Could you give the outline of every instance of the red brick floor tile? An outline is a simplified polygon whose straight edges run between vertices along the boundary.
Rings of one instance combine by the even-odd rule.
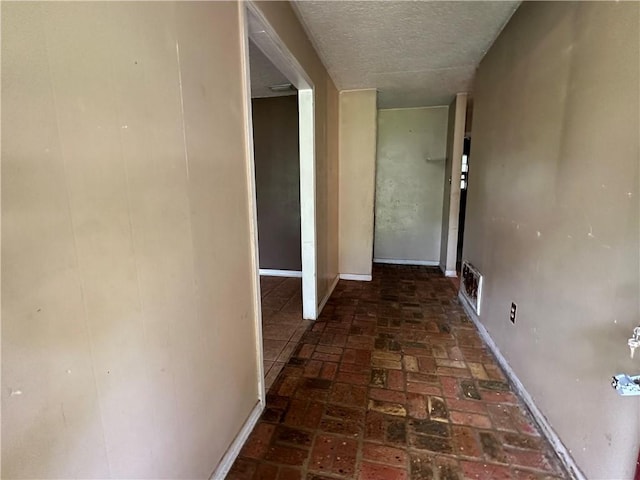
[[[502,381],[505,381],[506,379],[500,368],[497,364],[484,363],[483,366],[489,377],[491,379]]]
[[[294,356],[301,358],[311,358],[312,354],[315,349],[315,345],[307,344],[302,344],[300,349],[296,355]]]
[[[444,396],[450,398],[458,398],[460,390],[460,387],[458,379],[451,377],[443,376],[439,376],[442,385],[443,391]]]
[[[398,370],[389,370],[387,373],[387,387],[392,390],[404,390],[405,386],[405,382],[404,373]]]
[[[396,391],[379,388],[371,388],[369,391],[369,398],[382,401],[392,402],[404,404],[406,401],[406,394],[403,392]]]
[[[292,446],[303,448],[310,448],[312,441],[312,435],[310,432],[300,429],[290,427],[283,425],[279,425],[276,429],[274,437],[274,442],[280,444],[289,444]]]
[[[505,449],[510,462],[515,466],[529,468],[543,471],[552,472],[555,470],[548,458],[542,451],[536,450]]]
[[[356,458],[358,450],[358,442],[354,439],[343,437],[322,434],[317,436],[312,451],[308,467],[310,471],[333,474],[344,476],[354,476],[356,467]]]
[[[462,472],[459,463],[456,459],[449,457],[440,456],[436,456],[435,465],[436,477],[440,480],[460,480],[462,477]]]
[[[305,366],[303,375],[306,377],[318,377],[322,368],[322,361],[316,360],[309,360]]]
[[[504,392],[490,391],[482,390],[481,393],[482,400],[487,403],[517,405],[518,401],[517,397],[511,392]]]
[[[241,455],[248,458],[260,459],[263,458],[268,449],[272,436],[275,430],[275,426],[268,423],[261,422],[256,425],[250,437],[245,444],[242,449]]]
[[[437,367],[436,372],[438,375],[449,376],[461,378],[471,378],[471,373],[466,369],[450,367]]]
[[[302,471],[298,469],[286,467],[280,467],[277,475],[276,480],[298,480],[302,478]]]
[[[492,424],[490,418],[485,415],[465,412],[451,411],[450,414],[451,421],[456,424],[467,425],[479,428],[486,429],[492,428]]]
[[[277,479],[279,472],[279,467],[275,465],[263,463],[258,465],[256,472],[253,478],[256,480],[266,480]]]
[[[340,361],[341,355],[337,354],[325,353],[319,352],[318,349],[322,346],[318,346],[318,347],[314,353],[313,352],[312,358],[318,360],[325,362],[336,362],[336,363]]]
[[[342,383],[334,383],[329,398],[330,403],[344,404],[349,406],[365,408],[367,402],[367,387],[358,385],[354,385]]]
[[[518,431],[516,425],[512,416],[510,406],[500,405],[487,405],[486,407],[493,424],[498,430],[513,431]]]
[[[385,438],[386,424],[384,415],[375,411],[368,411],[366,415],[364,437],[367,440],[379,442],[384,442]]]
[[[363,462],[360,471],[358,478],[360,480],[405,480],[409,478],[406,470],[367,462]]]
[[[290,405],[289,409],[283,421],[287,425],[304,428],[314,429],[318,427],[324,410],[324,404],[313,400],[303,399],[292,399]]]
[[[435,469],[437,468],[435,464],[435,455],[427,452],[422,452],[410,451],[410,478],[413,480],[431,480],[435,478]]]
[[[407,452],[404,450],[399,448],[391,447],[370,443],[364,443],[362,451],[362,457],[366,460],[373,462],[380,463],[402,468],[406,468],[408,456]]]
[[[567,478],[552,451],[458,303],[452,284],[434,268],[375,265],[372,282],[339,282],[319,319],[302,336],[292,355],[271,385],[263,414],[227,476],[234,480],[410,479],[414,480],[511,479],[544,480]],[[278,279],[264,284],[266,298],[272,296],[265,305],[265,320],[280,308],[287,313],[300,306],[287,303],[294,284]],[[282,294],[272,289],[281,284],[285,290]]]
[[[407,412],[408,416],[418,419],[424,419],[428,418],[428,412],[427,410],[428,406],[427,401],[428,397],[424,395],[420,394],[412,393],[407,393]]]
[[[248,459],[247,457],[239,457],[235,462],[229,472],[227,476],[227,480],[252,480],[256,471],[258,467],[258,463],[256,461]]]
[[[461,465],[463,473],[465,479],[482,480],[512,480],[512,475],[510,470],[507,466],[492,464],[484,462],[476,462],[462,461]]]
[[[502,447],[501,440],[497,433],[486,431],[480,431],[478,434],[483,452],[486,460],[497,463],[509,463],[509,457]]]
[[[273,445],[267,451],[264,458],[271,462],[287,465],[302,465],[305,461],[308,455],[308,451],[306,450],[287,446]]]
[[[415,393],[419,393],[425,395],[442,395],[442,390],[439,386],[422,383],[407,382],[406,388],[408,392]]]
[[[456,425],[452,427],[452,433],[451,433],[453,444],[454,454],[461,457],[468,457],[482,459],[484,456],[477,437],[478,431],[470,427]]]
[[[338,368],[340,372],[344,372],[362,374],[371,374],[372,370],[371,365],[361,365],[354,363],[345,363],[340,363]]]
[[[439,386],[440,384],[438,376],[431,374],[427,374],[416,372],[409,372],[405,375],[408,382],[419,383],[426,383],[434,385]]]
[[[469,400],[463,399],[463,400],[452,398],[446,398],[445,401],[447,405],[450,410],[455,410],[464,412],[477,413],[488,415],[488,408],[486,404],[479,401],[473,400]]]

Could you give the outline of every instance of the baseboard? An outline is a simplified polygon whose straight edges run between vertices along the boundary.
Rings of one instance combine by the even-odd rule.
[[[263,269],[259,269],[259,274],[263,276],[287,277],[302,278],[302,271],[285,270],[269,269]]]
[[[326,294],[320,303],[318,309],[318,318],[334,290],[340,278],[339,274],[338,276],[337,274],[335,278],[332,282],[328,289]]]
[[[435,266],[435,267],[439,266],[439,262],[437,261],[408,260],[390,259],[384,259],[374,258],[373,263],[387,264],[404,265],[429,266]]]
[[[563,443],[544,415],[538,408],[533,399],[506,360],[471,306],[463,295],[459,292],[458,297],[467,315],[474,323],[481,337],[490,349],[496,358],[498,363],[519,396],[523,401],[540,429],[545,437],[549,442],[565,468],[570,475],[574,480],[586,480],[586,477],[579,468],[570,454],[567,448]]]
[[[339,276],[339,279],[347,280],[364,281],[369,281],[373,280],[371,275],[351,274],[342,274],[342,272]]]
[[[253,409],[239,432],[223,457],[213,473],[210,477],[210,480],[221,480],[225,478],[239,454],[241,449],[258,421],[265,405],[259,401]]]
[[[444,273],[446,277],[457,277],[457,271],[455,270],[448,270],[444,272]]]

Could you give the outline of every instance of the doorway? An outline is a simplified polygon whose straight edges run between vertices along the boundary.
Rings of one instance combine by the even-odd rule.
[[[256,330],[256,346],[260,376],[259,396],[263,404],[266,391],[279,372],[273,369],[277,362],[282,368],[287,353],[297,342],[301,333],[299,329],[271,327],[266,322],[276,309],[289,316],[292,327],[296,314],[301,327],[305,325],[303,320],[315,320],[318,315],[315,200],[315,166],[314,87],[310,78],[252,2],[245,2],[241,7],[245,30],[244,53],[245,82],[247,90],[247,129],[249,166],[248,171],[253,229],[252,247],[254,259],[257,321]],[[297,132],[291,134],[297,136],[299,166],[298,170],[299,222],[299,250],[287,259],[292,262],[298,254],[299,262],[294,268],[268,268],[268,263],[262,270],[264,276],[260,277],[260,262],[270,255],[261,255],[260,234],[260,206],[258,202],[263,195],[258,195],[256,153],[254,149],[254,123],[251,99],[251,84],[252,52],[268,62],[283,79],[269,85],[282,93],[297,93]],[[281,298],[276,302],[276,296],[283,296],[292,295],[286,302]],[[279,278],[271,276],[278,269],[283,276]],[[265,301],[269,294],[274,294],[274,300]],[[265,218],[262,226],[269,225],[269,219]],[[296,297],[301,305],[294,305]],[[295,307],[299,307],[299,312],[294,312]],[[296,293],[296,282],[300,289]],[[278,308],[277,302],[284,303]],[[300,270],[294,269],[299,264]],[[289,224],[288,231],[292,231]]]
[[[458,220],[458,235],[457,242],[456,265],[456,269],[459,279],[460,277],[463,248],[465,218],[467,198],[467,191],[469,179],[469,169],[470,149],[471,139],[468,135],[464,137],[463,152],[461,163],[460,194],[460,202]]]

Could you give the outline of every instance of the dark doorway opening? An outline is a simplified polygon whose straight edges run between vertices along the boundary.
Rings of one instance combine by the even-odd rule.
[[[464,140],[461,171],[460,186],[460,204],[458,222],[458,231],[456,269],[459,277],[460,275],[462,258],[465,220],[467,197],[467,191],[469,179],[469,166],[470,152],[471,138],[467,135]]]

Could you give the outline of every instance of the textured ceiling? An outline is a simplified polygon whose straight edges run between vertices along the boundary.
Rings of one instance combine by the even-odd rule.
[[[269,89],[268,86],[290,83],[289,81],[271,62],[250,39],[249,44],[250,70],[251,82],[251,94],[252,98],[257,98],[281,96],[292,95],[296,93],[295,91],[283,92],[274,92]]]
[[[294,1],[294,8],[339,90],[369,88],[378,88],[378,108],[412,107],[448,104],[456,93],[470,91],[476,67],[520,2],[508,1],[330,1],[314,1]]]

